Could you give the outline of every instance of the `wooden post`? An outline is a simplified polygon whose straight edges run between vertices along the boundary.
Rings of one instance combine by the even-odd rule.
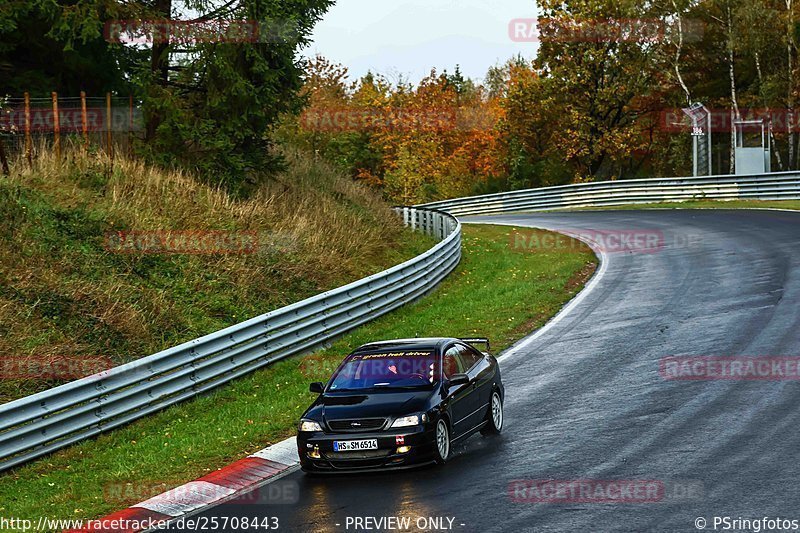
[[[2,166],[2,170],[5,175],[9,175],[10,173],[8,162],[2,138],[0,138],[0,165]]]
[[[82,133],[84,141],[84,150],[88,149],[89,144],[88,131],[88,123],[86,101],[86,95],[84,91],[81,91],[80,95],[81,101],[81,115]]]
[[[58,108],[58,97],[56,92],[51,92],[52,100],[53,112],[54,144],[54,148],[57,160],[60,160],[61,155],[60,130],[60,120]]]
[[[30,96],[28,92],[24,92],[24,106],[25,128],[25,154],[29,167],[32,168],[32,149],[31,126],[30,103]]]
[[[132,95],[129,95],[129,113],[128,136],[128,153],[129,157],[133,157],[133,146],[132,148],[133,140],[133,99]]]
[[[107,137],[108,155],[113,162],[114,155],[114,151],[112,143],[112,133],[111,128],[112,128],[111,105],[111,94],[109,91],[106,96],[106,107],[107,115],[106,119]]]

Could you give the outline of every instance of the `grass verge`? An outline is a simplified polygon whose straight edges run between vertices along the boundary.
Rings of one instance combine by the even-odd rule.
[[[697,201],[675,202],[659,202],[643,204],[630,204],[618,206],[592,207],[570,209],[567,211],[600,210],[626,210],[649,209],[728,209],[755,208],[768,208],[779,209],[800,210],[800,200],[784,200],[776,201],[754,200],[695,200]]]
[[[49,151],[42,152],[33,169],[18,161],[10,177],[0,177],[0,378],[1,403],[165,349],[388,268],[429,249],[434,241],[406,229],[377,195],[321,161],[301,153],[288,154],[288,171],[261,181],[249,198],[235,198],[182,172],[162,169],[120,157],[112,165],[105,157],[73,150],[57,161]],[[107,236],[129,231],[158,236],[189,231],[202,235],[214,230],[225,235],[255,236],[254,248],[238,254],[235,244],[228,254],[223,246],[217,253],[188,253],[154,250],[144,253],[121,253],[108,243]]]
[[[201,476],[236,459],[293,434],[297,419],[313,397],[307,392],[308,382],[326,379],[336,364],[354,347],[371,340],[415,336],[489,336],[498,352],[553,317],[583,286],[596,267],[596,257],[582,243],[566,250],[540,250],[533,254],[514,250],[510,245],[511,226],[465,226],[464,231],[464,256],[457,270],[429,296],[362,327],[315,354],[285,360],[216,391],[0,476],[0,515],[34,519],[42,515],[59,518],[95,518],[114,511]]]

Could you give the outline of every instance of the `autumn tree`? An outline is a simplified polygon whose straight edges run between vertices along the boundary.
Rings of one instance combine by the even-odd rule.
[[[534,65],[540,74],[543,92],[552,107],[550,114],[553,122],[554,143],[574,169],[575,177],[622,177],[636,173],[644,161],[631,156],[646,149],[649,141],[642,131],[642,121],[662,108],[665,56],[662,48],[647,24],[659,19],[660,13],[652,6],[632,1],[581,0],[576,2],[542,1],[544,22],[540,22],[541,46]]]

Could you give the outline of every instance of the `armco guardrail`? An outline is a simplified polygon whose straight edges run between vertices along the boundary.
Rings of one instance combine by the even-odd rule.
[[[458,216],[505,212],[547,210],[568,208],[609,206],[629,204],[710,199],[724,200],[745,199],[775,200],[800,198],[800,172],[785,172],[759,175],[732,175],[680,178],[661,178],[594,182],[516,191],[428,203],[418,206],[442,210]]]
[[[461,226],[455,218],[443,212],[416,208],[396,208],[407,225],[437,238],[440,242],[426,253],[388,270],[200,338],[95,375],[62,385],[0,406],[0,472],[129,422],[204,392],[286,357],[308,351],[362,324],[421,296],[432,289],[458,265],[461,255]]]

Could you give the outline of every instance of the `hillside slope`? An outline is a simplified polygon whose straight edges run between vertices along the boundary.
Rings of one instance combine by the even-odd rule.
[[[0,402],[13,399],[98,370],[147,355],[392,266],[427,249],[431,241],[407,231],[379,198],[324,164],[299,154],[289,154],[289,171],[257,189],[248,200],[235,199],[184,174],[159,170],[131,160],[117,160],[112,168],[103,158],[73,152],[60,164],[45,155],[31,171],[18,164],[10,177],[0,177],[0,378]]]

